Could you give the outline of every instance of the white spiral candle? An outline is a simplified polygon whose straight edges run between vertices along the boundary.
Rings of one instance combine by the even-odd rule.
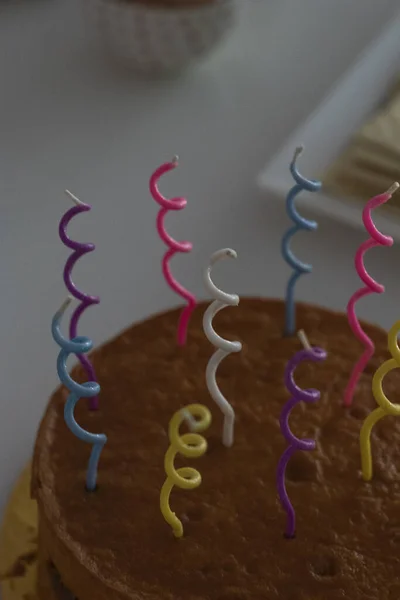
[[[206,289],[215,300],[210,305],[204,313],[203,322],[203,326],[205,334],[208,339],[217,349],[210,359],[206,369],[206,380],[208,389],[212,398],[220,408],[224,416],[224,422],[222,440],[224,445],[228,447],[232,446],[234,438],[234,426],[235,414],[233,408],[221,392],[216,381],[216,372],[219,365],[222,360],[231,353],[241,351],[242,347],[241,343],[237,341],[231,341],[224,339],[215,332],[212,325],[213,318],[220,310],[228,306],[237,306],[240,300],[238,295],[224,292],[215,286],[211,278],[211,272],[214,264],[220,260],[226,258],[236,258],[237,254],[234,250],[227,248],[216,251],[211,257],[209,265],[205,271],[204,278]]]

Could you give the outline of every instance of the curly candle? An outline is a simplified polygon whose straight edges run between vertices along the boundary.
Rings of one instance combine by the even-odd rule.
[[[371,481],[373,473],[370,440],[372,429],[376,423],[386,415],[400,416],[400,405],[392,403],[386,396],[383,390],[382,385],[383,378],[391,371],[396,368],[400,368],[400,350],[398,345],[397,338],[400,332],[400,321],[397,321],[392,327],[388,334],[388,348],[392,358],[383,363],[377,370],[373,378],[372,385],[373,395],[378,405],[376,409],[370,413],[364,422],[360,434],[360,441],[362,472],[363,478],[367,481]]]
[[[165,521],[171,526],[174,536],[178,538],[183,536],[183,524],[170,507],[170,495],[174,485],[182,489],[190,490],[198,487],[201,483],[201,475],[196,469],[189,467],[183,467],[176,469],[174,464],[175,458],[178,453],[188,458],[194,458],[202,456],[207,451],[207,442],[203,436],[192,431],[203,432],[208,428],[211,422],[211,413],[205,406],[198,404],[192,404],[174,413],[169,425],[169,434],[170,446],[165,456],[164,464],[167,477],[160,494],[160,508]],[[184,420],[188,421],[192,432],[181,435],[179,431],[181,425]]]
[[[311,231],[316,230],[318,226],[316,222],[308,220],[301,216],[295,208],[295,198],[301,191],[316,192],[321,189],[321,182],[314,180],[310,180],[301,175],[297,168],[297,159],[303,151],[303,146],[299,146],[295,151],[290,167],[290,171],[296,183],[290,190],[286,200],[286,207],[287,213],[293,221],[296,224],[288,230],[283,237],[281,246],[283,258],[294,271],[288,282],[286,292],[285,315],[285,335],[291,336],[295,334],[296,324],[294,294],[295,285],[299,277],[312,271],[312,266],[301,261],[294,255],[290,247],[291,239],[298,231],[302,230]]]
[[[373,342],[367,334],[362,329],[355,312],[355,305],[357,301],[366,296],[373,293],[382,294],[386,288],[377,282],[368,274],[364,265],[364,256],[367,251],[372,248],[380,245],[385,246],[392,246],[393,240],[391,236],[386,236],[379,232],[374,223],[371,216],[371,211],[377,207],[387,202],[400,185],[396,181],[386,193],[377,196],[370,199],[367,203],[363,211],[362,219],[365,227],[371,237],[360,245],[355,257],[355,267],[358,274],[365,286],[356,291],[350,299],[347,306],[347,313],[350,326],[354,334],[361,342],[365,347],[364,352],[353,368],[352,372],[344,393],[344,404],[347,408],[351,405],[356,387],[361,374],[374,353],[375,347]]]
[[[100,391],[100,387],[97,382],[91,381],[81,384],[79,384],[72,379],[68,373],[67,368],[67,361],[70,354],[73,353],[77,355],[87,353],[92,349],[93,343],[89,338],[81,336],[69,340],[63,336],[60,329],[61,321],[66,309],[72,300],[69,296],[54,316],[52,322],[52,337],[61,348],[57,360],[57,371],[60,381],[70,392],[64,408],[64,417],[67,425],[73,434],[79,439],[85,442],[92,444],[92,449],[88,465],[86,480],[86,486],[87,490],[92,491],[96,489],[98,463],[102,449],[107,441],[106,434],[93,434],[83,429],[76,421],[74,415],[74,410],[76,405],[80,398],[92,398],[98,395]]]
[[[79,290],[73,282],[71,273],[77,261],[86,254],[95,250],[95,245],[91,243],[80,243],[70,239],[67,233],[67,228],[72,218],[81,213],[91,210],[91,206],[82,202],[70,192],[66,189],[66,193],[74,203],[75,205],[64,214],[59,224],[59,236],[64,245],[73,250],[65,265],[63,275],[65,285],[68,291],[79,303],[73,313],[71,318],[69,330],[69,335],[71,339],[77,337],[78,323],[80,318],[87,308],[100,302],[99,297],[87,294]],[[87,356],[78,353],[78,358],[85,370],[89,381],[97,381],[94,368]],[[98,396],[90,397],[90,409],[98,409]]]
[[[238,306],[240,300],[238,295],[224,292],[215,286],[211,278],[211,272],[214,264],[220,260],[227,258],[237,258],[236,252],[229,248],[216,251],[211,257],[209,265],[205,271],[204,276],[205,285],[211,296],[215,299],[206,310],[203,317],[203,327],[205,334],[208,339],[217,349],[215,353],[211,356],[206,369],[206,382],[210,395],[219,407],[224,415],[224,420],[222,440],[224,445],[228,447],[232,446],[234,439],[234,430],[235,412],[231,405],[220,391],[216,381],[216,372],[219,365],[222,360],[231,353],[236,353],[242,350],[242,344],[237,341],[230,341],[223,338],[216,333],[212,325],[213,319],[218,312],[224,308],[230,306]]]
[[[162,261],[162,269],[164,277],[171,289],[187,301],[187,305],[182,311],[178,325],[178,344],[182,346],[186,343],[188,325],[192,313],[196,305],[196,299],[194,295],[187,290],[173,277],[170,269],[169,262],[176,253],[189,253],[192,249],[192,244],[186,241],[180,242],[173,239],[166,231],[164,221],[165,217],[170,210],[181,210],[186,206],[187,200],[181,197],[177,197],[170,199],[165,198],[160,192],[158,188],[158,180],[165,174],[178,166],[178,157],[174,157],[173,161],[162,164],[152,175],[150,179],[150,192],[153,198],[161,207],[160,211],[158,212],[156,224],[158,233],[161,239],[169,248],[165,254]]]
[[[300,330],[299,337],[303,344],[304,349],[296,353],[288,363],[285,372],[285,385],[291,396],[281,411],[280,420],[280,425],[282,433],[289,445],[283,453],[279,461],[277,469],[277,486],[279,498],[282,506],[287,514],[287,523],[285,533],[285,537],[289,538],[295,538],[295,512],[288,495],[285,483],[285,476],[287,464],[295,452],[299,450],[310,451],[315,449],[315,441],[311,439],[298,439],[292,432],[289,426],[289,419],[291,411],[299,402],[303,401],[309,403],[317,402],[320,397],[320,392],[315,389],[310,389],[304,390],[298,387],[294,379],[294,371],[299,364],[305,361],[319,362],[326,359],[327,353],[322,348],[310,346],[304,332]]]

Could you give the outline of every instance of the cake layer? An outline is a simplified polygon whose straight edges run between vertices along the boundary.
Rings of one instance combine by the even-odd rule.
[[[243,342],[242,353],[229,355],[219,366],[217,381],[236,411],[235,444],[229,450],[221,444],[222,417],[217,406],[210,400],[205,381],[205,367],[214,350],[202,332],[202,316],[206,305],[198,305],[192,320],[186,348],[178,348],[175,341],[179,310],[170,311],[131,327],[92,355],[101,386],[100,411],[90,412],[84,399],[77,404],[76,419],[88,431],[108,434],[108,441],[101,456],[97,491],[85,492],[85,473],[91,447],[76,439],[64,423],[63,413],[66,391],[58,390],[50,401],[38,435],[33,467],[33,493],[39,503],[41,552],[73,596],[81,600],[278,600],[398,599],[400,595],[399,569],[400,531],[400,419],[385,417],[375,428],[372,438],[374,479],[366,484],[360,476],[359,432],[364,418],[376,406],[371,393],[371,378],[378,365],[388,358],[385,332],[374,326],[364,326],[375,342],[376,352],[360,382],[352,408],[342,407],[343,392],[354,363],[363,350],[350,331],[345,315],[313,306],[298,305],[298,327],[304,329],[311,343],[329,351],[324,363],[304,363],[297,369],[296,380],[300,387],[320,389],[322,399],[315,405],[297,405],[289,422],[295,435],[315,439],[318,447],[312,452],[297,452],[287,469],[287,488],[298,518],[296,539],[284,539],[285,517],[276,495],[276,465],[286,445],[279,426],[279,413],[289,396],[282,381],[287,360],[302,347],[297,338],[283,338],[284,303],[277,300],[243,299],[238,307],[224,309],[214,320],[215,330],[224,337]],[[213,413],[213,424],[205,434],[209,445],[207,455],[197,459],[177,459],[176,466],[191,466],[202,472],[203,484],[193,492],[174,488],[170,506],[184,524],[184,538],[175,540],[159,509],[159,492],[165,479],[164,456],[169,444],[167,432],[169,420],[177,409],[191,403],[205,403]],[[393,401],[400,386],[400,374],[396,369],[385,378],[384,390]],[[84,382],[83,372],[77,367],[72,377]]]

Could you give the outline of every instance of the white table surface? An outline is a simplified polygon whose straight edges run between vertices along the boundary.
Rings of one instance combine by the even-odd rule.
[[[0,437],[0,509],[20,467],[30,455],[36,429],[48,397],[57,382],[55,363],[57,350],[49,331],[51,316],[65,296],[61,273],[68,253],[58,240],[58,220],[69,204],[62,191],[67,187],[93,206],[92,213],[77,218],[69,231],[76,239],[96,242],[98,250],[84,259],[74,272],[77,285],[101,296],[101,306],[88,310],[80,330],[100,343],[132,321],[175,304],[176,299],[162,280],[159,262],[164,249],[155,232],[156,205],[148,194],[148,178],[153,168],[178,152],[182,165],[164,184],[165,193],[188,196],[188,208],[168,218],[170,234],[194,242],[192,255],[177,257],[172,268],[181,282],[203,297],[201,269],[212,250],[230,245],[239,252],[238,262],[221,266],[217,278],[222,287],[243,294],[282,295],[289,271],[280,258],[280,237],[289,223],[279,204],[262,199],[255,184],[258,173],[289,133],[317,104],[355,55],[376,35],[395,10],[397,0],[246,0],[238,27],[229,40],[207,63],[176,80],[144,81],[109,66],[82,30],[79,4],[74,0],[8,0],[0,5],[0,206],[0,258],[1,288],[0,350],[1,402]],[[363,235],[328,221],[321,221],[319,233],[299,235],[294,245],[298,255],[314,263],[314,275],[302,279],[297,288],[299,298],[342,309],[358,284],[351,260]],[[398,275],[399,251],[386,249],[371,252],[366,264],[387,287],[386,295],[365,300],[358,313],[386,326],[399,316],[400,285]]]

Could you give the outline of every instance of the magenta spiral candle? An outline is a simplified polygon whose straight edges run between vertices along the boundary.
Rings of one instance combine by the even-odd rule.
[[[344,394],[344,406],[349,407],[352,403],[357,384],[370,359],[372,358],[375,348],[373,341],[362,328],[355,311],[355,306],[358,301],[367,295],[375,293],[380,294],[385,291],[385,287],[370,276],[365,267],[364,262],[364,255],[370,249],[381,245],[389,247],[393,245],[393,238],[383,234],[378,230],[373,221],[371,211],[387,202],[395,191],[399,188],[399,184],[395,182],[386,193],[371,198],[364,207],[362,218],[366,229],[370,237],[358,248],[355,258],[355,268],[361,280],[364,285],[353,294],[348,303],[347,308],[348,321],[354,334],[361,342],[365,348],[364,352],[354,366]]]
[[[290,538],[295,538],[295,512],[287,492],[285,482],[286,467],[290,459],[295,452],[299,450],[308,451],[315,449],[315,441],[311,439],[299,439],[292,432],[289,426],[289,418],[292,410],[299,402],[303,401],[308,403],[317,401],[320,397],[320,392],[315,389],[310,389],[304,390],[298,387],[294,379],[294,371],[299,364],[307,360],[315,362],[319,362],[326,359],[327,353],[322,348],[310,346],[305,336],[304,332],[299,332],[299,336],[304,345],[304,349],[296,353],[288,363],[285,372],[285,385],[291,396],[281,411],[280,420],[280,425],[282,433],[289,445],[283,453],[279,461],[277,471],[277,488],[280,501],[287,515],[287,523],[285,533],[285,537]]]
[[[95,245],[91,243],[82,243],[71,240],[67,234],[67,227],[72,218],[81,213],[91,210],[91,206],[82,202],[67,190],[67,195],[71,198],[75,205],[64,214],[59,223],[59,236],[64,245],[73,250],[65,265],[63,275],[65,285],[70,294],[79,301],[77,308],[73,312],[70,323],[69,332],[70,339],[76,338],[80,318],[87,308],[100,302],[99,297],[87,294],[78,289],[72,280],[72,271],[76,263],[81,257],[95,249]],[[93,366],[88,357],[82,354],[76,354],[85,371],[89,380],[97,382],[96,374]],[[90,398],[90,407],[93,411],[98,409],[98,396]]]
[[[154,199],[161,207],[157,217],[157,230],[159,235],[162,240],[169,248],[165,254],[162,261],[162,269],[165,279],[172,290],[186,300],[187,304],[184,308],[181,314],[178,326],[178,344],[182,346],[186,343],[188,325],[192,313],[196,305],[196,300],[195,296],[183,287],[173,276],[170,269],[169,262],[176,253],[189,253],[192,249],[192,244],[186,241],[180,242],[172,238],[167,232],[165,228],[164,221],[165,217],[170,210],[182,210],[186,205],[188,201],[184,198],[178,197],[170,199],[165,198],[160,192],[158,188],[158,181],[162,175],[174,169],[178,164],[178,158],[174,157],[172,161],[161,165],[151,176],[149,185],[151,194]]]

